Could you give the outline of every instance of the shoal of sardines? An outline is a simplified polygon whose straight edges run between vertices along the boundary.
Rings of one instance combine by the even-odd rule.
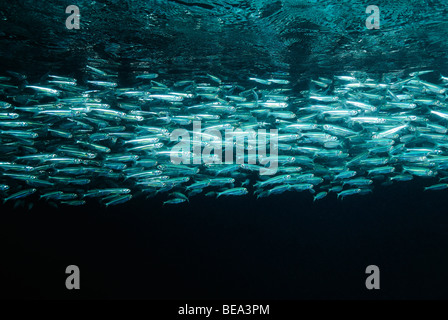
[[[360,72],[310,79],[307,91],[294,90],[288,72],[275,72],[262,77],[248,77],[245,86],[205,72],[180,81],[166,80],[157,73],[140,72],[133,75],[135,83],[133,87],[119,87],[117,75],[100,66],[90,63],[85,68],[86,80],[81,84],[75,78],[47,73],[40,81],[30,83],[25,75],[7,70],[0,78],[0,197],[3,201],[30,205],[38,201],[45,201],[55,206],[79,206],[95,200],[107,206],[125,203],[137,196],[149,197],[164,194],[165,204],[180,204],[199,194],[212,197],[239,196],[251,193],[258,198],[286,192],[309,191],[317,201],[333,192],[340,198],[371,193],[374,181],[386,185],[421,177],[439,178],[424,190],[440,190],[448,188],[448,104],[446,100],[448,78],[430,69],[372,79]],[[237,162],[195,163],[172,163],[174,143],[170,134],[177,128],[192,134],[194,121],[202,123],[199,135],[206,136],[209,129],[221,131],[236,129],[258,133],[260,129],[277,129],[278,167],[268,175],[260,175],[260,170],[266,163],[250,161],[254,153],[245,152]],[[199,140],[200,147],[206,148],[208,142]],[[250,151],[250,145],[243,142],[243,150]]]

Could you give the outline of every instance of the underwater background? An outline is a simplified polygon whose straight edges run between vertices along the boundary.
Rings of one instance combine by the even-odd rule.
[[[2,254],[1,275],[4,298],[124,298],[181,299],[446,299],[448,295],[448,216],[446,190],[424,191],[425,187],[439,183],[439,177],[417,177],[412,180],[384,185],[375,180],[369,193],[340,199],[335,192],[316,202],[312,193],[295,191],[258,198],[251,193],[242,196],[214,198],[201,193],[190,197],[188,203],[165,205],[166,194],[140,195],[123,204],[105,207],[101,202],[89,201],[84,206],[66,206],[36,199],[31,210],[28,203],[11,200],[1,205],[0,241]],[[289,81],[290,96],[300,96],[312,86],[311,79],[360,74],[383,80],[384,74],[393,75],[396,82],[422,70],[435,70],[423,80],[442,86],[440,76],[448,76],[446,42],[448,3],[444,1],[374,1],[232,1],[168,0],[130,1],[0,1],[0,75],[13,79],[5,82],[22,90],[26,85],[43,84],[48,74],[74,78],[84,85],[91,80],[86,65],[92,65],[117,76],[114,80],[120,88],[137,88],[136,75],[158,73],[156,81],[170,83],[211,75],[249,89],[257,85],[249,77],[265,78],[277,73]],[[65,268],[73,263],[81,269],[81,290],[75,292],[65,289]],[[377,265],[381,271],[381,290],[366,290],[367,265]],[[80,29],[67,29],[65,8],[74,4],[80,8]],[[380,28],[370,30],[366,26],[368,4],[380,7]],[[4,86],[1,100],[16,104],[14,90]],[[7,143],[20,144],[3,138],[2,162],[11,159]],[[20,91],[21,97],[34,99],[32,91]]]

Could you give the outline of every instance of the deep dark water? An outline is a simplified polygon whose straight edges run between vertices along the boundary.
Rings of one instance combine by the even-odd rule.
[[[57,210],[39,205],[30,212],[8,211],[3,213],[1,226],[2,278],[2,292],[5,297],[36,298],[135,298],[168,299],[426,299],[445,299],[448,294],[448,259],[446,252],[448,241],[448,199],[445,192],[421,192],[421,181],[376,188],[373,194],[359,197],[347,198],[342,202],[330,196],[313,205],[311,195],[303,193],[290,193],[259,200],[250,197],[218,200],[195,196],[189,205],[162,207],[157,199],[136,201],[108,210],[93,206],[79,209]],[[65,289],[65,267],[72,264],[79,266],[81,271],[81,290],[74,292]],[[365,289],[365,267],[372,264],[379,265],[381,272],[381,289],[375,292]]]

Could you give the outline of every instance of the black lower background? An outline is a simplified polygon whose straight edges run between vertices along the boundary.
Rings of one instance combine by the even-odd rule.
[[[39,202],[30,212],[12,208],[11,204],[2,205],[0,214],[1,298],[62,299],[94,298],[113,299],[331,299],[448,299],[448,193],[444,191],[423,191],[423,185],[428,185],[428,180],[375,188],[371,195],[348,197],[342,201],[333,194],[314,204],[310,193],[287,193],[257,200],[251,196],[215,199],[199,196],[191,198],[190,204],[162,206],[163,198],[137,199],[127,204],[107,209],[95,204],[85,207],[56,209]],[[78,265],[81,273],[81,290],[67,290],[65,286],[65,270],[68,265]],[[381,271],[381,290],[367,290],[365,286],[365,270],[368,265],[377,265]]]

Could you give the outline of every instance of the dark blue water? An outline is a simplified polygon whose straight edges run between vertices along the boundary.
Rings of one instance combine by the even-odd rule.
[[[31,212],[13,211],[7,206],[3,207],[1,229],[3,285],[5,296],[39,298],[139,298],[162,299],[367,299],[445,299],[447,294],[446,288],[448,260],[446,256],[448,218],[446,209],[448,202],[444,192],[422,193],[422,184],[417,182],[376,189],[372,195],[338,201],[333,195],[313,205],[310,195],[291,193],[260,200],[249,197],[225,200],[208,199],[201,197],[193,198],[189,204],[176,207],[162,207],[159,200],[135,201],[127,205],[105,210],[100,207],[76,210],[59,210],[40,205]],[[65,267],[72,264],[79,265],[82,276],[82,290],[76,293],[70,292],[64,288]],[[379,266],[381,271],[381,289],[375,292],[365,289],[365,268],[372,264]]]

